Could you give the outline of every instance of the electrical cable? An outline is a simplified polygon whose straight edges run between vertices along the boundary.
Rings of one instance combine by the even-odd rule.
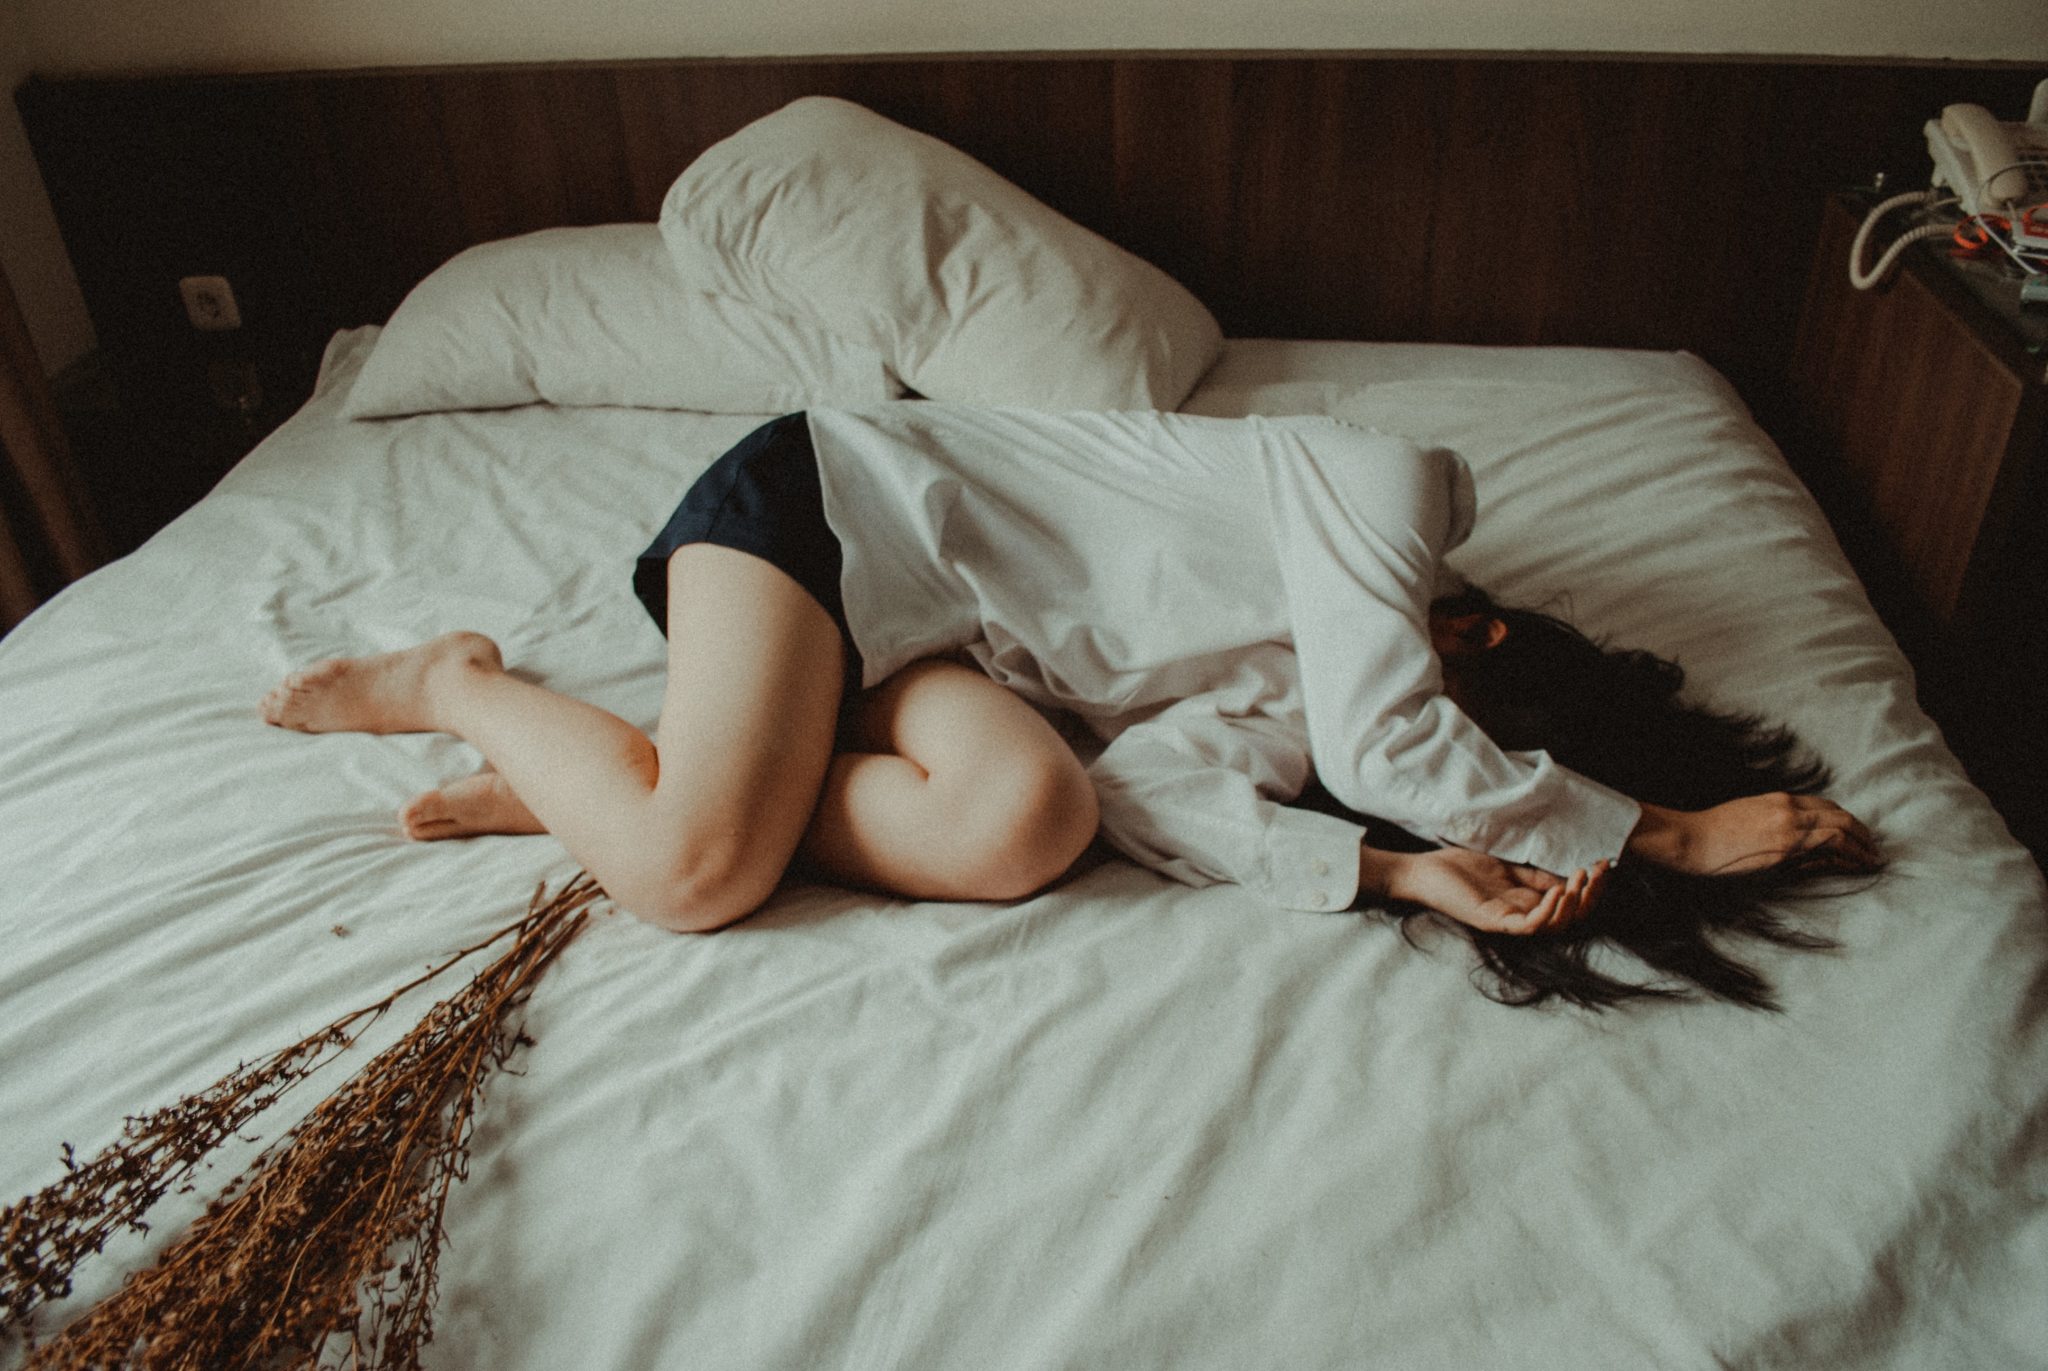
[[[1994,243],[2028,275],[2042,274],[2048,269],[2030,259],[2003,234],[1992,232],[1988,235],[1990,241]]]
[[[1989,187],[2000,177],[2014,170],[2022,173],[2028,182],[2027,191],[2029,198],[2039,195],[2044,181],[2048,181],[2048,152],[2038,147],[2028,147],[2020,158],[1981,177],[1976,199],[1980,205],[1987,201]],[[2048,268],[2032,260],[2008,235],[1993,231],[1986,224],[1988,241],[1996,244],[2027,275],[2043,274]],[[2017,222],[2025,211],[2022,202],[2006,201],[2006,208],[2011,211],[2011,219]]]
[[[1931,208],[1955,202],[1953,198],[1931,191],[1903,193],[1881,202],[1867,214],[1853,241],[1848,266],[1851,285],[1858,290],[1868,290],[1884,278],[1905,248],[1913,243],[1952,232],[1950,225],[1924,225],[1907,231],[1889,246],[1872,269],[1867,272],[1861,266],[1870,235],[1880,219],[1893,210],[1909,204],[1920,204]]]

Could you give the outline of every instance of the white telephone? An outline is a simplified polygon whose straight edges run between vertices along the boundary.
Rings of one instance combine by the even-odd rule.
[[[1872,209],[1855,237],[1849,260],[1850,281],[1857,289],[1869,289],[1883,279],[1904,249],[1915,241],[1949,235],[1958,228],[1955,220],[1922,224],[1899,236],[1868,271],[1862,265],[1867,242],[1878,221],[1893,210],[1910,204],[1935,209],[1955,206],[1965,220],[1975,219],[1985,244],[1995,244],[2025,273],[2038,276],[2048,271],[2048,80],[2037,85],[2025,123],[2004,123],[1979,105],[1954,104],[1924,127],[1934,166],[1931,190],[1890,197]]]
[[[2002,124],[1986,108],[1959,103],[1945,108],[1940,118],[1924,126],[1934,166],[1933,185],[1953,188],[1966,215],[1992,214],[2020,209],[2048,200],[2048,107],[2048,81],[2037,89],[2027,123]]]

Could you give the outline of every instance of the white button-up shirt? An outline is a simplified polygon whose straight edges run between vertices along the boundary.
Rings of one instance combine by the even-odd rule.
[[[842,597],[867,686],[922,657],[958,651],[1033,704],[1078,716],[1105,745],[1091,766],[1107,840],[1134,860],[1189,884],[1236,882],[1282,908],[1341,909],[1356,898],[1362,826],[1288,805],[1315,775],[1344,804],[1430,838],[1564,874],[1619,855],[1641,812],[1635,802],[1557,765],[1544,753],[1504,753],[1445,696],[1427,622],[1447,553],[1469,534],[1474,508],[1470,471],[1456,453],[1321,418],[1227,420],[1156,412],[1051,414],[909,402],[858,411],[810,411],[828,522],[843,543]]]

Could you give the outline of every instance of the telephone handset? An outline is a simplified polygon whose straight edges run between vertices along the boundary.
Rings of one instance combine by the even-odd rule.
[[[2025,123],[2003,123],[1981,106],[1954,103],[1924,127],[1934,166],[1931,190],[1894,196],[1872,208],[1856,235],[1850,251],[1849,276],[1856,289],[1868,289],[1880,282],[1905,248],[1915,241],[1954,235],[1964,251],[1984,250],[1994,245],[2029,275],[2038,278],[2048,267],[2048,149],[2048,80],[2037,85]],[[1906,205],[1920,206],[1924,214],[1955,206],[1963,217],[1960,227],[1953,217],[1912,227],[1892,242],[1873,267],[1863,268],[1865,247],[1879,219]]]
[[[1927,124],[1925,130],[1931,156],[1935,162],[1934,185],[1947,185],[1955,191],[1966,215],[1989,214],[2025,207],[2048,198],[2048,128],[2031,123],[2003,124],[1981,106],[1956,103],[1945,108],[1940,118]]]

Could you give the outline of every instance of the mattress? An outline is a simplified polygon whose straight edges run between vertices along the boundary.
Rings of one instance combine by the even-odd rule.
[[[1607,1013],[1503,1008],[1476,992],[1470,948],[1427,922],[1272,910],[1231,888],[1186,889],[1113,858],[1014,906],[919,904],[797,885],[731,931],[690,938],[606,913],[561,957],[526,1010],[533,1046],[491,1090],[449,1214],[431,1366],[455,1368],[1672,1367],[2048,1367],[2047,1001],[2042,879],[1914,704],[1912,680],[1810,501],[1724,381],[1685,354],[1236,340],[1185,408],[1211,415],[1323,413],[1457,447],[1474,465],[1481,516],[1455,567],[1509,602],[1554,609],[1603,638],[1678,658],[1701,699],[1788,722],[1834,766],[1834,796],[1878,830],[1892,864],[1867,890],[1803,907],[1800,922],[1840,942],[1832,954],[1744,949],[1778,987],[1782,1015],[1696,1002]],[[448,737],[307,736],[264,728],[254,704],[285,671],[317,657],[396,648],[457,626],[492,634],[514,667],[651,729],[662,694],[664,640],[629,591],[630,565],[693,475],[759,420],[619,409],[523,410],[351,423],[338,406],[376,331],[338,335],[314,398],[202,501],[133,555],[73,585],[0,643],[0,1194],[25,1194],[147,1110],[358,1007],[519,913],[536,884],[575,870],[549,836],[410,844],[394,816],[409,795],[473,770],[477,755]],[[143,1263],[259,1145],[312,1102],[290,1096],[204,1180],[86,1268],[52,1325]],[[426,1007],[408,1000],[346,1056],[363,1061]]]

